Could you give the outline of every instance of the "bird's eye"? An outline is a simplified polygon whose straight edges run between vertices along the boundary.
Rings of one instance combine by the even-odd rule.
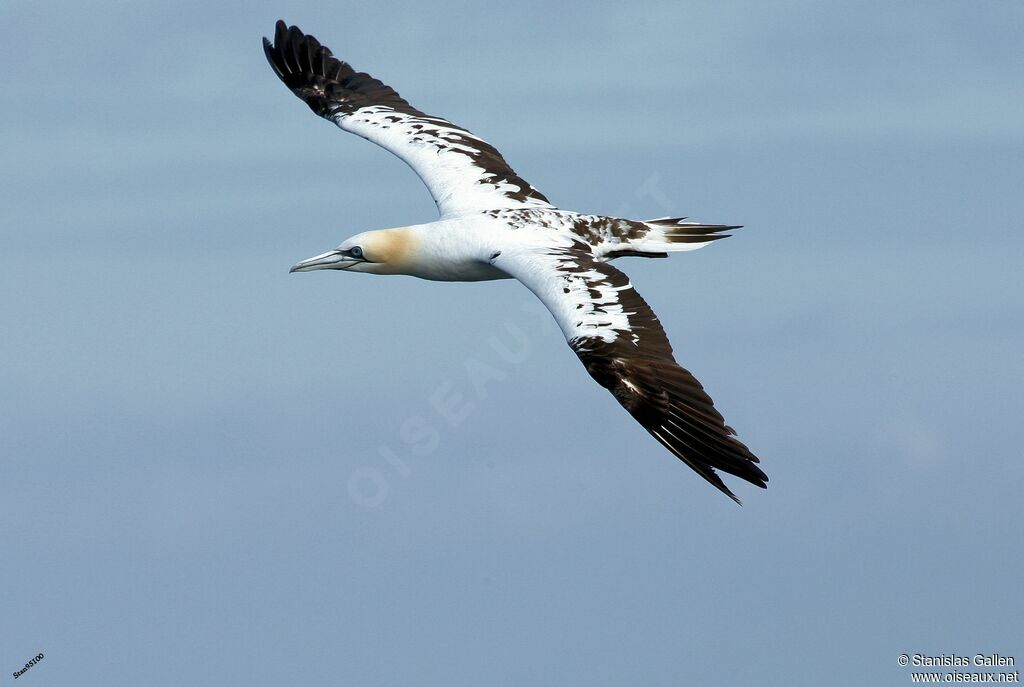
[[[363,258],[363,249],[359,246],[354,246],[349,250],[350,256],[357,258]]]

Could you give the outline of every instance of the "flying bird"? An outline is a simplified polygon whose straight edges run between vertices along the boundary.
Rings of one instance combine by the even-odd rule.
[[[263,38],[265,54],[276,75],[318,115],[380,146],[404,160],[426,185],[439,211],[440,219],[425,224],[360,232],[336,248],[298,263],[290,271],[338,270],[379,274],[400,274],[441,281],[519,280],[546,305],[586,370],[665,448],[729,497],[740,503],[716,472],[722,471],[764,488],[768,478],[758,466],[759,459],[737,439],[697,379],[675,361],[669,340],[654,312],[610,260],[623,257],[665,258],[670,253],[693,250],[725,237],[738,226],[703,224],[676,217],[641,221],[560,210],[546,196],[520,177],[495,148],[469,131],[445,119],[420,112],[387,85],[337,58],[313,36],[278,20],[273,42]]]

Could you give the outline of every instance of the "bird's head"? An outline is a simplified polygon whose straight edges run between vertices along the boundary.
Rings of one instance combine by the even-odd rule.
[[[302,261],[293,266],[289,272],[301,272],[319,270],[340,270],[381,274],[406,274],[415,248],[415,239],[409,228],[402,228],[378,230],[360,233],[346,240],[335,249]]]

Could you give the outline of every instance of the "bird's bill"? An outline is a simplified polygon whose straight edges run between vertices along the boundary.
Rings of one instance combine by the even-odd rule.
[[[353,265],[363,261],[345,254],[341,251],[337,250],[333,250],[302,261],[291,267],[290,272],[302,272],[329,269],[335,269],[342,270],[347,269]]]

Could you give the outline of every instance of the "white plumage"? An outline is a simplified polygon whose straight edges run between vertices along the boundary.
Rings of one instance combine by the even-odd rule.
[[[727,235],[721,232],[738,227],[687,222],[684,217],[640,221],[557,210],[544,195],[515,173],[497,150],[472,133],[444,119],[422,113],[377,79],[356,71],[298,28],[278,21],[274,42],[263,39],[267,58],[279,78],[316,113],[343,128],[377,144],[404,160],[421,178],[437,204],[441,219],[427,224],[363,232],[344,241],[338,248],[298,263],[291,271],[332,269],[380,274],[407,274],[430,280],[469,281],[515,278],[529,288],[551,312],[570,345],[594,379],[607,388],[643,427],[669,450],[723,492],[736,499],[715,471],[720,469],[764,488],[767,479],[756,458],[728,427],[699,382],[674,360],[672,349],[655,314],[610,260],[625,256],[666,257],[669,253],[696,249]]]

